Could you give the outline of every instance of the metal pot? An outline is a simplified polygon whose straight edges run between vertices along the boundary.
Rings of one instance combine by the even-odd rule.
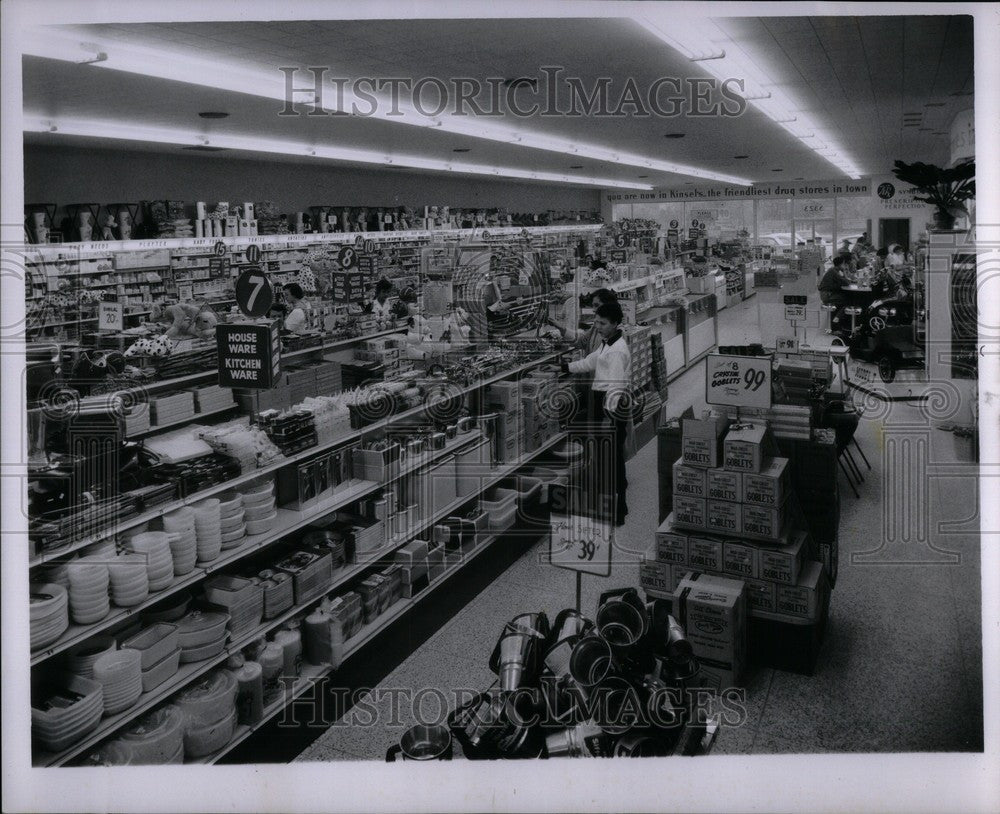
[[[390,747],[386,754],[386,762],[394,762],[397,756],[401,755],[404,760],[415,760],[419,761],[436,760],[451,760],[453,750],[451,733],[447,726],[441,725],[428,725],[418,724],[407,730],[401,738],[399,744]]]
[[[615,672],[615,665],[611,647],[607,641],[597,635],[588,635],[580,639],[576,644],[571,655],[569,667],[571,676],[582,688],[587,689],[597,686],[600,682]]]

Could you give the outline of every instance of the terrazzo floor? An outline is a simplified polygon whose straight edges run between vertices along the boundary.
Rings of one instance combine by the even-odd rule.
[[[721,728],[711,754],[958,751],[981,750],[983,738],[979,539],[972,531],[977,497],[973,466],[957,466],[953,436],[925,426],[922,437],[929,438],[930,459],[944,473],[930,479],[926,500],[905,510],[919,515],[908,535],[893,530],[883,479],[887,467],[899,476],[899,463],[889,467],[883,459],[884,439],[893,426],[920,427],[921,413],[913,406],[895,404],[889,414],[862,420],[857,435],[873,466],[856,499],[841,480],[840,574],[832,597],[830,622],[813,677],[769,669],[753,668],[746,678],[747,714],[741,726]],[[384,696],[364,706],[363,721],[348,725],[349,715],[317,736],[294,758],[301,761],[378,760],[416,718],[412,703],[398,703],[393,721],[393,688],[424,689],[420,717],[432,719],[441,708],[441,690],[479,691],[495,680],[486,663],[503,622],[520,612],[543,610],[551,617],[575,602],[575,575],[542,562],[546,541],[535,543],[467,600],[457,594],[427,602],[465,604],[399,623],[401,640],[414,646],[412,654],[372,683]],[[647,443],[629,463],[629,518],[619,537],[639,553],[652,547],[657,520],[656,443]],[[720,312],[720,345],[759,340],[757,297]],[[583,578],[582,609],[593,614],[601,591],[639,584],[635,558],[618,558],[610,578]],[[679,414],[687,405],[703,406],[703,369],[700,364],[670,384],[669,414]],[[430,635],[420,627],[449,618]],[[804,279],[802,290],[815,287]]]

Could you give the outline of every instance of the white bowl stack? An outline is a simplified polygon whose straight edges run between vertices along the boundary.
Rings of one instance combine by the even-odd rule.
[[[81,558],[68,564],[67,573],[70,584],[69,593],[69,605],[73,621],[78,624],[90,624],[98,621],[106,616],[110,610],[109,586],[110,582],[109,570],[106,562]]]
[[[70,649],[66,655],[67,668],[69,672],[87,679],[93,679],[93,666],[100,657],[115,650],[117,646],[115,639],[109,636],[99,636],[91,639]]]
[[[129,545],[133,551],[145,556],[146,561],[149,591],[153,592],[162,590],[172,584],[174,577],[174,568],[169,535],[165,532],[143,532],[130,538]]]
[[[220,555],[222,548],[221,517],[220,501],[215,498],[209,498],[193,504],[197,543],[197,562],[209,562],[215,559]]]
[[[32,650],[42,648],[56,641],[69,626],[68,601],[68,592],[63,586],[56,583],[31,583],[29,597],[30,607],[30,645]]]
[[[137,649],[123,649],[107,653],[98,658],[93,665],[93,679],[103,686],[104,714],[109,716],[123,711],[134,705],[142,693],[141,654]]]
[[[246,533],[242,495],[237,492],[228,492],[219,496],[220,508],[221,547],[224,550],[236,547],[240,545]]]
[[[266,533],[271,530],[277,518],[273,481],[269,481],[262,485],[243,492],[244,521],[248,535],[254,535]]]
[[[132,607],[141,603],[149,596],[150,587],[147,557],[142,553],[121,554],[108,563],[113,603],[118,607]]]
[[[197,538],[194,511],[189,507],[184,507],[163,515],[162,520],[164,529],[169,537],[169,543],[173,558],[174,574],[178,576],[189,573],[194,570],[197,559]]]

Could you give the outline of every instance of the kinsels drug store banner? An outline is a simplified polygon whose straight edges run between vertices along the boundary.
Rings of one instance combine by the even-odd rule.
[[[836,196],[869,196],[872,189],[870,179],[851,180],[847,178],[827,181],[808,181],[793,183],[758,184],[748,187],[717,184],[697,184],[675,188],[656,188],[647,192],[623,192],[606,190],[604,196],[606,201],[615,203],[630,202],[663,202],[693,200],[730,200],[831,197]]]

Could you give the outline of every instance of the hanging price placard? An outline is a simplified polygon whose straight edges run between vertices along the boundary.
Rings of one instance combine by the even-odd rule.
[[[706,358],[706,400],[707,404],[754,408],[770,408],[772,404],[772,392],[771,388],[772,366],[770,357],[760,357],[712,354]]]
[[[100,302],[98,314],[99,319],[98,324],[98,331],[104,331],[119,332],[124,330],[124,308],[122,303],[114,302]]]
[[[613,545],[613,527],[610,522],[596,517],[575,514],[555,515],[551,516],[550,561],[552,565],[569,570],[601,576],[609,576],[611,572],[611,553]]]

